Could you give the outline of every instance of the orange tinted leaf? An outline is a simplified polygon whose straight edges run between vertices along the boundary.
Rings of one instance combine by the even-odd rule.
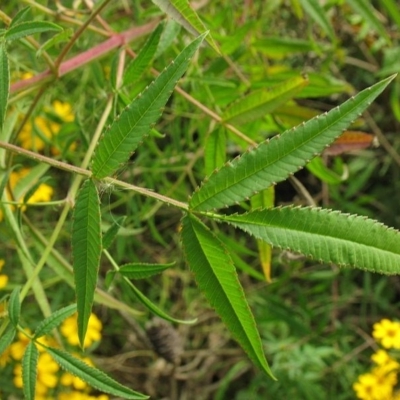
[[[343,153],[367,148],[375,144],[375,139],[374,135],[369,134],[359,131],[345,131],[331,146],[324,151],[324,154],[329,155],[338,155]]]

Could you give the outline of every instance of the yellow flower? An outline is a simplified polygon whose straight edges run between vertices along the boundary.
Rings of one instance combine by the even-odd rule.
[[[62,120],[66,122],[70,122],[74,121],[75,118],[72,109],[71,105],[68,103],[64,103],[57,100],[52,103],[52,104],[54,111]]]
[[[0,289],[2,289],[7,285],[8,281],[8,276],[3,274],[0,274]],[[0,272],[3,267],[5,263],[5,261],[1,259],[0,260]]]
[[[15,342],[10,345],[10,352],[13,359],[17,360],[21,360],[24,354],[26,346],[30,343],[30,339],[22,333],[18,331],[18,341]]]
[[[100,340],[101,336],[102,324],[95,314],[92,313],[89,319],[87,332],[86,333],[84,345],[85,348],[89,347],[95,342]],[[79,340],[77,332],[77,316],[76,314],[64,320],[61,326],[60,330],[63,335],[71,345],[79,345]]]
[[[367,400],[383,400],[390,399],[393,389],[392,385],[385,383],[382,379],[382,377],[374,373],[367,373],[359,376],[358,381],[353,384],[353,388],[355,391],[358,399]]]
[[[400,349],[400,323],[395,321],[391,321],[387,319],[382,319],[381,321],[373,325],[373,337],[382,344],[383,347],[387,348],[391,348]]]
[[[3,368],[10,360],[11,359],[10,354],[10,347],[7,347],[0,356],[0,368]],[[0,398],[1,400],[1,395]]]
[[[44,398],[47,393],[49,388],[55,388],[57,384],[58,380],[57,371],[58,373],[59,368],[58,364],[55,362],[49,354],[44,352],[39,355],[37,367],[36,386],[35,398]],[[22,388],[23,383],[22,380],[22,364],[17,364],[14,368],[14,378],[13,382],[16,387]]]
[[[19,135],[19,142],[23,148],[36,151],[43,151],[47,143],[52,145],[55,141],[54,138],[59,132],[61,128],[60,124],[42,116],[38,116],[33,119],[33,124],[28,121],[24,126]],[[52,112],[65,122],[72,122],[75,118],[70,104],[61,102],[57,100],[52,103],[52,107],[48,111]],[[52,152],[56,154],[60,151],[55,147],[51,147]],[[73,144],[69,149],[74,149]]]
[[[391,371],[396,370],[400,367],[400,365],[397,361],[390,357],[390,355],[384,350],[380,349],[375,353],[371,356],[372,361],[379,366],[385,368],[387,372]]]
[[[28,200],[27,203],[30,204],[41,202],[46,202],[50,201],[52,197],[54,192],[52,187],[46,184],[43,183],[39,185],[37,189],[33,194]]]
[[[40,184],[36,190],[28,200],[27,203],[30,204],[41,202],[46,202],[50,201],[53,195],[53,188],[47,184],[43,183],[44,184]],[[18,182],[28,174],[30,170],[27,168],[23,168],[18,171],[13,171],[10,175],[9,182],[9,186],[14,189]],[[9,200],[13,199],[10,193],[7,188],[7,196]],[[3,218],[3,214],[0,209],[0,222]],[[26,207],[22,206],[22,211],[25,211]],[[22,195],[21,197],[20,202],[24,199]]]
[[[44,150],[46,145],[46,141],[51,142],[53,135],[57,134],[60,129],[60,125],[52,122],[50,123],[40,116],[34,118],[34,123],[28,122],[25,124],[19,135],[19,140],[21,147],[38,152]]]
[[[26,335],[21,332],[18,332],[18,341],[15,342],[10,345],[10,353],[13,359],[16,360],[21,360],[24,354],[26,346],[29,344],[30,340]],[[51,342],[48,338],[44,336],[39,338],[38,337],[37,341],[40,344],[48,345],[52,343]],[[45,348],[41,346],[38,346],[39,352],[44,352]],[[29,334],[32,332],[28,329],[25,330]]]

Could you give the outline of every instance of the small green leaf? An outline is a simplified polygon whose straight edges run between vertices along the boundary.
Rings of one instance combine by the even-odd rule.
[[[7,41],[11,41],[23,38],[34,34],[39,33],[50,31],[60,31],[64,28],[56,24],[50,22],[44,21],[29,21],[27,22],[23,22],[13,26],[9,28],[5,34],[5,38]]]
[[[40,46],[36,53],[36,57],[39,58],[43,52],[48,50],[55,46],[56,44],[66,42],[72,37],[73,33],[73,29],[69,28],[68,28],[56,34]]]
[[[348,176],[347,169],[343,169],[343,172],[341,176],[332,170],[327,167],[324,163],[321,157],[315,157],[311,162],[306,165],[307,169],[314,175],[326,183],[336,185],[342,183]]]
[[[1,42],[0,45],[0,129],[1,131],[4,123],[6,113],[9,94],[10,80],[10,75],[8,58],[5,46],[5,44]]]
[[[289,207],[258,210],[240,215],[219,216],[217,217],[274,246],[301,253],[321,262],[335,263],[341,266],[350,266],[374,272],[389,274],[400,274],[400,232],[375,221],[362,216],[344,214],[339,212],[325,209],[308,207]]]
[[[341,105],[322,116],[318,116],[295,128],[276,136],[270,140],[262,143],[254,149],[250,150],[240,157],[228,163],[218,171],[214,172],[193,195],[190,201],[190,208],[199,211],[205,211],[228,206],[247,199],[254,194],[278,182],[282,181],[305,165],[313,158],[323,151],[325,147],[334,141],[350,123],[354,121],[387,86],[395,78],[392,76],[364,90]]]
[[[131,288],[133,292],[133,293],[141,303],[147,307],[153,313],[161,318],[174,323],[187,324],[191,324],[195,323],[198,319],[188,320],[179,320],[172,317],[167,314],[157,306],[149,299],[138,289],[131,283],[133,282],[128,281],[130,289]]]
[[[203,41],[205,35],[201,35],[184,49],[170,65],[158,76],[154,82],[125,109],[104,134],[100,141],[93,159],[92,170],[95,177],[100,179],[113,174],[119,168],[121,164],[127,161],[132,153],[143,139],[143,137],[149,134],[151,127],[158,119],[177,82],[185,72],[189,64],[190,59]]]
[[[298,76],[274,86],[269,89],[263,89],[252,92],[243,98],[236,101],[225,111],[222,117],[225,122],[229,122],[231,124],[241,124],[253,121],[263,117],[272,112],[290,100],[304,87],[308,84],[308,78],[304,76]]]
[[[225,129],[222,125],[210,133],[210,135],[206,138],[206,142],[204,151],[205,169],[206,175],[210,175],[213,171],[223,166],[225,162],[226,156],[226,136]]]
[[[24,8],[18,11],[19,12],[15,15],[10,24],[9,27],[10,28],[16,25],[17,24],[24,22],[29,18],[29,12],[31,8],[32,7],[28,6]]]
[[[34,342],[30,341],[26,348],[22,361],[22,370],[23,390],[25,399],[30,400],[35,400],[35,394],[37,371],[38,357],[39,353],[37,348]]]
[[[318,0],[300,0],[301,3],[307,15],[309,15],[323,30],[329,37],[332,41],[335,40],[335,34],[333,29],[327,17],[327,13],[323,8]]]
[[[103,248],[104,249],[108,249],[111,245],[116,237],[126,218],[126,216],[122,216],[114,220],[114,221],[110,228],[104,233],[102,242]]]
[[[195,276],[197,283],[209,302],[215,309],[233,335],[256,365],[273,378],[272,373],[265,358],[262,343],[252,314],[239,281],[231,258],[220,240],[197,218],[189,214],[183,218],[182,240],[184,252],[189,266]]]
[[[189,2],[186,0],[152,0],[158,7],[170,17],[183,26],[187,30],[195,36],[206,33],[206,28],[195,11],[191,8]],[[218,53],[220,53],[218,47],[211,36],[210,34],[206,40],[213,49]]]
[[[136,400],[148,399],[149,397],[138,392],[136,392],[120,384],[98,369],[90,366],[66,352],[55,348],[47,347],[46,349],[48,352],[60,366],[68,372],[81,379],[97,390],[122,398]]]
[[[138,263],[132,263],[126,264],[120,267],[118,271],[121,275],[130,279],[144,279],[160,273],[171,267],[175,265],[174,261],[173,263],[163,264]]]
[[[72,232],[72,245],[74,277],[77,302],[78,318],[78,334],[81,345],[83,346],[85,336],[92,307],[97,280],[100,257],[102,249],[101,242],[100,213],[100,202],[96,186],[91,179],[87,179],[84,183],[77,196],[74,213],[74,218]]]
[[[177,37],[181,30],[181,25],[180,25],[172,19],[168,19],[165,23],[165,27],[162,33],[158,46],[156,53],[154,57],[155,58],[157,58],[167,50],[172,44]]]
[[[49,333],[55,328],[60,325],[62,321],[63,321],[67,318],[75,313],[77,308],[76,303],[71,305],[63,308],[55,312],[50,316],[42,321],[38,326],[35,331],[34,338],[36,339]]]
[[[13,341],[16,333],[16,329],[13,325],[9,324],[6,330],[2,335],[0,338],[0,357],[8,347]]]
[[[8,312],[10,320],[15,327],[17,327],[19,322],[21,307],[19,295],[20,291],[20,287],[16,287],[11,293],[8,304]]]
[[[271,282],[271,267],[272,249],[270,245],[264,241],[257,240],[257,244],[260,262],[265,278],[266,282]],[[275,196],[275,188],[271,186],[267,189],[263,190],[260,192],[252,196],[250,200],[251,202],[251,209],[253,210],[261,208],[270,208],[274,206]]]
[[[157,50],[161,35],[163,31],[164,25],[163,23],[160,23],[148,39],[144,45],[141,49],[136,58],[128,65],[125,73],[123,79],[124,85],[134,83],[139,80],[142,75],[145,71],[151,64]]]

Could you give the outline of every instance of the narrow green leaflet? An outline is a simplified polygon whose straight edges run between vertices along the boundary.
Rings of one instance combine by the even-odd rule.
[[[265,358],[262,343],[251,311],[246,300],[231,258],[220,240],[197,218],[189,214],[183,218],[182,240],[184,252],[189,266],[195,276],[197,283],[209,302],[215,309],[233,335],[243,348],[253,362],[266,373],[272,377],[272,373]]]
[[[36,53],[36,57],[40,57],[43,52],[48,50],[53,47],[57,44],[59,43],[66,42],[72,37],[74,32],[72,28],[68,28],[56,34],[40,46]]]
[[[102,242],[103,246],[103,249],[108,249],[113,242],[117,235],[120,229],[123,225],[126,218],[126,216],[121,216],[116,219],[108,230],[104,233]]]
[[[400,26],[400,11],[398,5],[397,0],[381,0],[381,4],[386,8],[388,14],[395,22],[399,28]]]
[[[26,21],[29,17],[29,12],[31,8],[32,7],[28,6],[18,11],[18,12],[14,17],[11,22],[9,26],[9,28],[13,27],[15,25]]]
[[[271,245],[261,240],[257,240],[257,244],[260,262],[265,278],[266,282],[271,282],[271,266],[272,250]],[[271,186],[267,189],[263,190],[256,194],[251,197],[251,209],[253,210],[263,208],[261,209],[274,207],[275,197],[275,188]]]
[[[195,323],[198,319],[188,320],[180,320],[173,318],[167,314],[157,306],[149,299],[138,289],[129,281],[128,282],[130,287],[137,298],[140,302],[144,305],[152,312],[156,315],[166,320],[174,323],[187,324],[191,324]]]
[[[315,157],[311,162],[307,164],[307,169],[314,175],[326,183],[336,185],[342,182],[347,179],[348,175],[347,168],[343,168],[342,174],[339,175],[334,171],[328,168],[324,163],[321,157]]]
[[[221,167],[225,163],[226,157],[226,135],[224,126],[219,126],[218,128],[211,132],[206,139],[204,151],[205,169],[206,175],[210,175],[213,171]]]
[[[158,7],[170,17],[183,26],[187,30],[194,35],[197,36],[205,33],[207,29],[202,22],[195,11],[190,7],[188,0],[152,0]],[[213,49],[218,53],[220,53],[218,47],[211,36],[210,34],[206,40]]]
[[[175,265],[174,261],[173,263],[161,264],[139,263],[131,263],[121,266],[118,272],[122,275],[130,279],[145,279],[162,272],[171,267]]]
[[[77,308],[76,303],[71,305],[63,308],[55,312],[49,317],[43,320],[38,326],[35,331],[34,338],[38,338],[47,334],[51,332],[55,328],[61,324],[64,320],[72,315],[76,312]]]
[[[9,94],[10,78],[9,65],[8,58],[6,50],[4,43],[0,43],[0,130],[2,129],[5,118],[6,113]]]
[[[46,350],[63,369],[80,378],[94,388],[109,394],[126,399],[140,400],[149,398],[149,397],[138,392],[132,390],[120,384],[101,371],[88,365],[84,362],[74,357],[65,351],[55,348],[47,347]]]
[[[22,370],[23,390],[25,399],[30,400],[34,400],[35,398],[36,379],[37,373],[38,356],[39,354],[38,350],[34,342],[30,341],[27,347],[26,347],[22,361]]]
[[[389,274],[400,274],[400,232],[375,221],[362,216],[344,214],[339,212],[320,208],[300,207],[292,207],[287,207],[264,210],[258,210],[244,214],[217,217],[274,246],[295,251],[322,262],[334,263],[343,266],[351,266],[374,272]]]
[[[160,273],[173,266],[176,263],[162,264],[136,263],[130,263],[124,265],[120,267],[118,271],[113,270],[107,272],[107,274],[105,282],[107,287],[109,287],[114,279],[115,275],[119,274],[129,279],[145,279]]]
[[[72,233],[72,243],[73,265],[74,276],[78,315],[78,334],[81,345],[83,346],[85,336],[92,307],[97,280],[100,257],[102,249],[101,243],[100,214],[100,202],[96,186],[91,179],[87,179],[80,190],[77,197],[75,206]]]
[[[142,75],[151,64],[157,50],[161,35],[163,31],[164,25],[163,23],[160,23],[148,39],[140,51],[135,59],[127,66],[126,71],[123,78],[124,85],[133,83],[139,80]]]
[[[9,299],[8,306],[8,312],[11,323],[16,327],[18,326],[20,315],[21,307],[19,295],[20,291],[20,287],[16,287],[12,292]]]
[[[333,29],[327,17],[327,12],[323,8],[318,0],[300,0],[301,3],[307,15],[309,15],[323,30],[327,34],[331,40],[335,40],[335,34]]]
[[[155,81],[124,110],[102,137],[93,158],[92,169],[94,177],[101,179],[112,174],[124,163],[128,160],[130,156],[135,150],[137,146],[150,131],[152,126],[158,119],[177,82],[182,76],[189,65],[190,59],[203,41],[205,34],[203,34],[187,46],[165,70],[159,75]]]
[[[241,124],[253,121],[263,117],[267,114],[272,112],[290,100],[304,87],[308,84],[308,78],[305,76],[299,76],[281,83],[269,89],[263,89],[255,91],[236,101],[226,110],[222,116],[224,122],[227,122],[231,124]]]
[[[44,21],[29,21],[27,22],[23,22],[15,25],[9,28],[5,34],[5,38],[7,41],[11,41],[23,38],[34,34],[39,33],[50,31],[60,31],[64,28],[56,24],[50,22]]]
[[[334,141],[350,123],[360,115],[368,106],[386,87],[394,77],[394,75],[364,90],[338,107],[323,115],[318,116],[295,128],[276,136],[269,141],[264,142],[254,149],[250,150],[240,157],[228,163],[218,171],[214,172],[195,192],[190,201],[190,207],[195,210],[206,211],[231,205],[246,199],[255,193],[283,180],[301,168],[317,155],[323,151],[325,147]]]
[[[0,357],[8,347],[13,341],[15,336],[16,330],[16,328],[11,324],[9,324],[7,328],[0,338]]]

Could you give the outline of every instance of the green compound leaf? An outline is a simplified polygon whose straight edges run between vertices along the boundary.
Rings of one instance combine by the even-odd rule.
[[[209,302],[215,309],[235,338],[246,352],[252,361],[256,365],[273,378],[272,373],[265,358],[262,343],[251,311],[246,299],[231,258],[223,244],[202,222],[192,215],[188,215],[183,218],[182,240],[184,252],[189,266],[195,276],[197,283]]]
[[[104,134],[100,141],[93,158],[92,171],[94,176],[100,179],[113,174],[119,168],[121,164],[126,162],[139,144],[150,131],[152,126],[158,119],[177,82],[182,76],[188,67],[190,59],[203,41],[205,34],[203,34],[187,46],[176,58],[157,78],[154,82],[125,109]]]
[[[2,129],[6,113],[9,94],[10,80],[10,75],[8,58],[6,50],[4,43],[0,43],[0,130]]]
[[[149,397],[138,392],[136,392],[120,384],[101,371],[88,365],[84,362],[76,358],[64,351],[56,348],[46,347],[46,350],[63,369],[86,382],[91,386],[96,389],[109,394],[126,399],[139,400],[150,398]]]
[[[345,128],[365,110],[368,106],[386,87],[394,77],[394,75],[364,90],[338,107],[323,115],[314,118],[303,124],[259,145],[212,174],[193,195],[190,201],[190,206],[193,210],[206,211],[223,207],[245,200],[255,193],[267,188],[276,183],[284,180],[301,168],[322,151],[340,135]]]
[[[19,295],[20,291],[20,287],[16,287],[12,292],[9,299],[8,308],[8,312],[11,323],[16,327],[18,326],[20,315],[21,307]]]
[[[123,79],[124,85],[134,83],[139,80],[142,75],[145,71],[150,65],[156,53],[162,32],[163,32],[164,24],[160,23],[148,39],[140,51],[135,59],[128,65],[125,73]]]
[[[231,124],[241,124],[253,121],[263,117],[289,101],[304,87],[308,84],[308,78],[304,76],[300,76],[288,80],[277,85],[269,89],[263,89],[255,91],[236,101],[226,110],[222,117],[224,122],[228,122]]]
[[[23,390],[25,399],[31,400],[35,400],[35,395],[36,381],[37,371],[38,357],[39,353],[37,348],[34,342],[30,341],[27,347],[26,347],[22,361],[22,370]]]
[[[101,231],[100,202],[96,186],[91,179],[87,179],[84,183],[77,196],[74,214],[74,218],[72,232],[72,242],[73,266],[78,315],[78,334],[81,345],[83,346],[85,336],[92,307],[97,280],[100,257],[102,249],[101,240]]]
[[[241,215],[217,216],[228,223],[243,230],[257,238],[278,247],[301,253],[321,262],[335,263],[341,266],[350,266],[374,272],[389,274],[400,274],[400,232],[373,220],[361,216],[345,214],[335,211],[325,209],[308,207],[292,207],[287,207],[264,210],[258,210]]]
[[[29,22],[24,22],[14,25],[7,30],[4,36],[7,41],[11,41],[23,38],[34,34],[39,33],[50,31],[60,31],[64,29],[60,26],[51,22],[41,21],[27,21]]]
[[[206,28],[195,11],[190,7],[188,0],[152,0],[158,7],[170,17],[184,27],[188,31],[194,35],[197,36],[206,32]],[[206,40],[211,47],[218,53],[220,53],[218,47],[211,36],[209,35]]]
[[[63,308],[55,312],[49,317],[43,320],[38,326],[35,332],[34,338],[36,339],[49,333],[55,328],[61,324],[65,319],[69,317],[75,313],[77,308],[76,303],[71,305]]]

